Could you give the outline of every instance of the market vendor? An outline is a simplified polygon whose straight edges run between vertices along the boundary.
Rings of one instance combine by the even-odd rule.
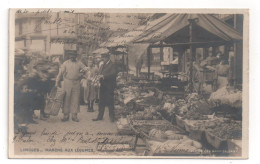
[[[139,77],[144,61],[143,63],[143,57],[142,56],[140,57],[139,58],[135,60],[136,74],[137,77]]]
[[[63,112],[64,116],[62,120],[63,122],[69,120],[69,116],[71,112],[72,116],[72,120],[76,122],[79,122],[77,115],[79,113],[80,103],[80,81],[82,77],[82,72],[84,72],[88,70],[86,66],[75,58],[77,58],[77,51],[75,50],[69,50],[68,52],[69,56],[69,60],[65,61],[61,66],[59,73],[56,80],[56,85],[57,87],[61,87],[61,80],[63,79],[64,83],[63,87],[65,92],[65,99],[63,107]]]
[[[235,79],[234,74],[234,67],[235,63],[234,59],[235,57],[234,48],[232,47],[230,47],[228,55],[229,59],[228,57],[229,68],[230,66],[228,77],[230,87],[231,86],[235,85],[234,84]]]
[[[109,115],[111,123],[112,121],[113,123],[115,118],[114,113],[114,90],[116,86],[116,79],[117,73],[115,64],[110,60],[110,56],[108,52],[106,53],[101,54],[102,59],[104,63],[101,67],[99,74],[100,74],[100,92],[99,109],[99,113],[96,119],[93,119],[93,121],[95,121],[102,120],[103,118],[105,107],[108,106],[109,110]]]

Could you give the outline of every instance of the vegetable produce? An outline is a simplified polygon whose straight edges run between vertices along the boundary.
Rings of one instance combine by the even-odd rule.
[[[149,136],[153,138],[160,139],[167,139],[167,137],[165,133],[160,130],[154,129],[153,129],[149,132]]]
[[[221,123],[214,127],[207,127],[208,130],[213,134],[223,139],[241,139],[242,137],[242,121],[226,120],[225,121]]]
[[[186,139],[178,140],[168,140],[164,142],[152,141],[148,141],[148,143],[150,146],[151,151],[155,153],[161,154],[174,153],[178,154],[187,153],[198,153],[202,152],[202,145],[198,142],[190,139],[184,138]]]
[[[232,88],[225,87],[221,88],[215,92],[212,93],[209,99],[209,101],[215,103],[216,105],[220,104],[224,105],[222,104],[230,105],[232,107],[238,108],[242,107],[242,91],[233,89],[233,88]]]

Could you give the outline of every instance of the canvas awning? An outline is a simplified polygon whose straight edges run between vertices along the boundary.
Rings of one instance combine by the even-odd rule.
[[[168,14],[162,18],[161,18],[159,22],[143,32],[134,42],[137,43],[155,43],[159,41],[162,41],[169,44],[172,43],[189,43],[190,36],[189,27],[189,20],[193,20],[193,31],[192,42],[206,42],[204,43],[210,42],[231,41],[242,40],[242,34],[235,29],[219,19],[211,15],[207,14]]]
[[[109,38],[108,41],[104,42],[100,44],[100,47],[123,47],[128,45],[134,41],[136,39],[140,37],[142,33],[155,25],[159,23],[160,23],[161,20],[166,18],[169,16],[165,15],[158,19],[156,19],[152,21],[148,21],[146,25],[144,25],[140,26],[133,30],[125,33],[125,34],[122,35]]]

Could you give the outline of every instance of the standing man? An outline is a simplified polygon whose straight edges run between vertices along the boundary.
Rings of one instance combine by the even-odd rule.
[[[78,120],[77,115],[79,113],[80,101],[80,81],[82,76],[82,72],[87,71],[87,67],[82,63],[76,60],[77,56],[77,51],[73,50],[69,50],[68,53],[69,56],[69,60],[65,61],[61,66],[59,73],[56,80],[56,85],[57,87],[61,87],[61,79],[63,78],[64,83],[63,87],[65,91],[65,99],[63,107],[63,112],[64,116],[62,120],[64,122],[69,120],[69,116],[71,112],[72,116],[72,120],[76,122],[79,122],[79,118]]]
[[[114,90],[116,86],[116,80],[117,72],[115,64],[110,60],[110,55],[107,53],[103,53],[105,54],[101,54],[102,59],[104,63],[101,67],[100,72],[100,95],[99,108],[99,112],[97,118],[92,120],[95,121],[102,120],[103,118],[105,107],[108,106],[109,110],[109,115],[111,123],[112,121],[113,123],[115,119],[114,112]]]

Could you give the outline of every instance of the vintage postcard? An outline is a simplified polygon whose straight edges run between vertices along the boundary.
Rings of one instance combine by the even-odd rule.
[[[248,158],[249,75],[249,10],[245,9],[71,9],[53,9],[41,8],[29,9],[10,9],[9,26],[9,158],[211,158],[244,159]]]

